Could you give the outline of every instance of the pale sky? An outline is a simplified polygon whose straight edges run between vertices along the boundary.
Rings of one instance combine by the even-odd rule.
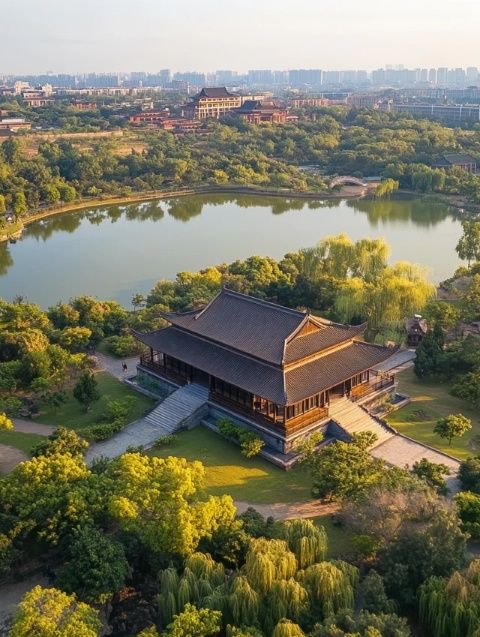
[[[344,69],[353,68],[373,69],[389,64],[403,64],[408,67],[480,66],[480,0],[0,0],[0,74],[56,72],[156,71],[160,69],[212,71],[216,69],[246,70],[268,68],[277,69],[300,68]]]

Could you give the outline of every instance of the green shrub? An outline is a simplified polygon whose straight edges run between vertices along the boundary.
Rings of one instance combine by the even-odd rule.
[[[120,357],[134,356],[135,354],[139,354],[141,350],[141,345],[132,335],[128,334],[127,335],[111,336],[104,339],[104,343],[107,351],[115,356]]]
[[[108,439],[123,428],[125,424],[124,420],[118,420],[107,423],[101,423],[92,425],[84,428],[81,432],[86,439],[96,441],[102,441]]]
[[[165,435],[160,437],[156,440],[155,445],[156,448],[160,448],[174,444],[177,440],[177,436],[174,434],[168,434],[170,435]]]
[[[221,435],[236,442],[240,445],[242,454],[247,458],[251,458],[257,455],[261,450],[265,444],[263,440],[254,433],[234,424],[230,419],[220,419],[216,422]]]

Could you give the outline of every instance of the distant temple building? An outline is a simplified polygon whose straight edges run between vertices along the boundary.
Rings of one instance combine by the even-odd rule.
[[[267,102],[258,100],[246,100],[242,106],[233,112],[245,121],[252,124],[269,123],[286,123],[288,113],[286,108],[281,108],[271,101]]]
[[[202,417],[206,424],[215,422],[220,418],[230,418],[238,424],[256,432],[265,441],[268,452],[281,465],[293,451],[297,440],[316,431],[335,436],[338,425],[330,411],[336,405],[345,405],[349,414],[355,408],[359,416],[374,420],[353,403],[371,404],[395,390],[394,378],[388,374],[375,372],[375,368],[392,355],[391,349],[361,341],[365,325],[355,326],[339,324],[230,290],[224,289],[203,309],[182,313],[162,313],[171,326],[148,333],[135,333],[136,338],[147,347],[138,366],[139,383],[164,395],[183,385],[204,386],[206,409]]]
[[[183,106],[182,115],[189,119],[203,119],[214,118],[218,119],[235,109],[239,108],[242,104],[242,96],[231,93],[224,87],[220,88],[204,88],[196,95],[192,98],[191,102]]]
[[[406,319],[405,324],[406,335],[407,341],[407,345],[411,347],[417,347],[420,343],[427,332],[428,328],[427,321],[418,314],[413,317]]]
[[[463,153],[448,153],[443,155],[442,159],[434,165],[436,167],[448,170],[456,167],[470,173],[476,173],[478,160],[469,154]]]

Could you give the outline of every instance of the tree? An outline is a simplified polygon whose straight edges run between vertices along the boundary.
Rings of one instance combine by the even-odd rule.
[[[459,474],[459,478],[463,489],[465,490],[474,492],[480,495],[480,456],[472,456],[464,460],[460,463]]]
[[[59,588],[69,593],[75,592],[80,598],[90,602],[99,602],[103,603],[123,587],[129,572],[129,567],[122,544],[106,535],[100,530],[94,527],[88,526],[81,529],[76,533],[71,541],[66,562],[59,571],[57,583]]]
[[[0,500],[6,512],[19,518],[28,530],[31,538],[56,544],[75,529],[92,522],[105,511],[105,497],[108,483],[105,476],[93,474],[86,465],[82,457],[68,453],[42,455],[20,464],[0,482]]]
[[[450,393],[455,396],[470,403],[476,407],[480,407],[480,372],[469,372],[460,378],[453,386]]]
[[[372,569],[360,584],[360,592],[362,608],[367,611],[378,614],[383,613],[389,614],[394,612],[396,608],[395,603],[387,596],[383,579],[376,571]]]
[[[28,205],[26,199],[24,191],[18,191],[14,194],[12,208],[14,214],[16,218],[20,217],[26,213],[28,209]]]
[[[399,182],[390,178],[381,181],[377,186],[373,195],[377,198],[383,198],[388,196],[399,188]]]
[[[220,633],[222,613],[218,611],[205,608],[197,609],[193,604],[187,604],[183,612],[175,616],[173,622],[169,625],[164,633],[166,637],[207,637]]]
[[[13,423],[8,417],[5,413],[0,413],[0,431],[3,430],[12,430],[14,426]]]
[[[480,261],[480,222],[478,221],[463,220],[462,223],[463,234],[456,247],[456,250],[460,258],[467,261],[469,268],[472,261]]]
[[[98,612],[86,604],[78,601],[74,595],[68,595],[54,588],[49,589],[36,586],[24,596],[15,615],[10,632],[11,637],[70,637],[99,637],[101,626]]]
[[[0,215],[3,215],[6,211],[6,200],[4,195],[2,194],[0,194]]]
[[[464,295],[463,296],[463,302],[468,318],[474,320],[480,317],[480,274],[475,274],[472,278]]]
[[[48,439],[40,442],[32,449],[31,453],[33,457],[44,455],[66,454],[67,453],[73,456],[82,456],[85,450],[88,448],[89,444],[86,440],[77,434],[74,430],[63,427],[58,427],[48,437]]]
[[[85,350],[92,335],[92,330],[86,327],[76,326],[78,327],[66,327],[58,334],[58,343],[64,348],[72,352],[79,352]]]
[[[347,610],[343,610],[325,619],[322,625],[316,625],[310,637],[411,637],[411,632],[406,619],[399,617],[394,614],[375,614],[362,610],[358,615],[351,611]]]
[[[461,492],[456,497],[456,502],[458,507],[460,519],[462,520],[463,528],[469,535],[475,539],[480,539],[480,495],[469,492]]]
[[[323,448],[321,452],[309,454],[305,457],[305,461],[311,472],[313,481],[313,492],[317,497],[343,500],[356,496],[377,482],[383,475],[386,469],[385,463],[381,460],[373,457],[368,450],[375,440],[375,435],[368,432],[364,434],[355,435],[350,443],[337,440]]]
[[[132,296],[132,298],[131,302],[135,312],[137,308],[138,308],[144,305],[146,301],[144,295],[139,293],[137,293]]]
[[[298,625],[294,623],[287,619],[282,619],[276,626],[272,634],[272,637],[305,637],[305,634]]]
[[[203,486],[204,474],[203,465],[197,461],[189,463],[186,459],[170,457],[166,458],[147,457],[137,453],[126,453],[113,463],[110,470],[114,485],[114,489],[110,504],[110,512],[118,521],[123,529],[137,533],[141,541],[154,552],[169,555],[176,554],[187,556],[195,550],[203,537],[210,537],[212,533],[233,520],[235,511],[232,500],[229,496],[211,497],[206,500],[200,500],[200,492]]]
[[[92,403],[100,399],[100,394],[98,388],[98,384],[94,376],[91,372],[85,371],[80,377],[73,390],[73,395],[77,401],[84,405],[86,411],[88,411]]]
[[[456,571],[448,578],[432,577],[421,587],[419,598],[419,615],[424,626],[436,637],[476,637],[480,628],[480,560],[473,560],[464,571]]]
[[[467,431],[471,430],[472,426],[471,420],[461,414],[453,414],[438,420],[433,431],[443,439],[447,439],[450,447],[454,437],[462,437]]]
[[[444,477],[446,475],[450,475],[450,471],[447,465],[437,463],[431,463],[425,458],[423,458],[419,461],[415,462],[412,468],[412,472],[418,477],[426,482],[430,486],[436,490],[439,495],[447,495],[448,489]]]

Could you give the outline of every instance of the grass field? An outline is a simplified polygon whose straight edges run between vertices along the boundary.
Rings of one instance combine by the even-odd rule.
[[[287,472],[260,458],[247,459],[240,453],[240,449],[202,425],[178,435],[174,443],[164,448],[152,450],[150,454],[162,457],[171,456],[185,457],[189,460],[200,460],[206,468],[206,492],[213,495],[230,494],[234,499],[258,504],[285,503],[310,500],[310,479],[307,472],[298,466]]]
[[[86,425],[94,423],[103,412],[108,400],[116,400],[131,396],[135,401],[128,417],[131,422],[140,417],[155,404],[153,400],[131,389],[107,373],[100,373],[95,376],[101,396],[99,400],[93,404],[87,413],[84,408],[73,396],[72,391],[68,392],[67,402],[57,408],[43,407],[39,415],[34,416],[36,421],[55,426],[66,426],[75,429],[80,429]]]
[[[16,431],[0,431],[0,444],[2,444],[14,447],[30,455],[30,449],[36,444],[46,437],[38,434],[18,432]]]
[[[480,414],[466,403],[454,397],[449,394],[450,385],[428,381],[420,381],[415,375],[412,369],[408,369],[398,376],[399,383],[398,388],[399,392],[409,395],[412,400],[409,405],[389,415],[387,419],[390,424],[402,433],[456,457],[462,459],[478,451],[471,442],[480,435]],[[437,435],[433,433],[433,428],[439,418],[460,412],[471,419],[473,427],[471,431],[461,438],[453,439],[451,446]]]

